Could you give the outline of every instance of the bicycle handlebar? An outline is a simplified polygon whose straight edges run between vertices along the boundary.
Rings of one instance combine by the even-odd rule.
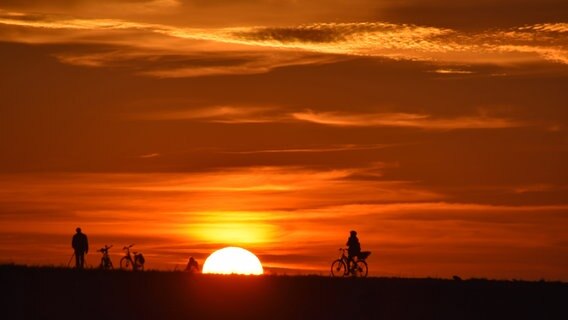
[[[105,246],[96,251],[99,252],[103,252],[108,251],[108,249],[112,248],[112,243],[110,246],[105,244]]]

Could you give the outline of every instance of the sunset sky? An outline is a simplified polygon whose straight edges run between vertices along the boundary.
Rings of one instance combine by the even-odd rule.
[[[343,0],[1,0],[0,7],[0,263],[65,265],[72,253],[70,243],[75,227],[81,226],[90,239],[89,265],[98,265],[97,249],[108,243],[116,266],[123,246],[132,243],[146,255],[147,268],[170,270],[182,267],[192,255],[202,263],[211,252],[225,246],[241,246],[257,254],[267,271],[274,273],[326,274],[352,229],[358,230],[363,249],[373,252],[368,261],[371,276],[524,278],[568,280],[568,4],[565,0]]]

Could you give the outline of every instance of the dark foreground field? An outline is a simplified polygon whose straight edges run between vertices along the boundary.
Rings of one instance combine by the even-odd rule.
[[[252,319],[501,319],[568,319],[568,284],[544,282],[516,282],[473,280],[461,281],[429,279],[402,279],[380,278],[356,279],[334,279],[326,277],[310,277],[264,276],[260,277],[191,275],[178,272],[116,272],[80,271],[50,268],[31,268],[12,266],[0,266],[0,289],[2,293],[0,319]]]

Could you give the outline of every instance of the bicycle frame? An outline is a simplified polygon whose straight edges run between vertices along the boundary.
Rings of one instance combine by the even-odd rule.
[[[340,248],[341,253],[339,259],[342,260],[347,261],[348,257],[345,253],[347,250],[343,248]]]
[[[339,258],[341,260],[345,263],[348,268],[351,266],[349,266],[349,262],[350,262],[347,254],[346,253],[347,249],[341,248],[340,249],[341,253],[342,252]],[[356,262],[358,259],[355,255],[351,261],[352,263],[356,263]]]
[[[130,246],[126,246],[122,249],[125,251],[125,257],[126,257],[130,260],[132,261],[132,256],[130,250],[130,248],[134,245],[128,245]]]
[[[104,247],[96,251],[103,253],[101,254],[103,255],[101,258],[100,268],[103,269],[112,269],[113,267],[111,259],[110,260],[109,250],[112,246],[113,245],[109,246],[105,245]]]
[[[127,261],[126,264],[126,268],[128,268],[128,264],[132,265],[132,269],[135,271],[139,269],[143,269],[144,267],[144,263],[139,261],[139,256],[142,256],[136,252],[131,253],[130,248],[134,246],[134,244],[131,244],[131,245],[123,247],[124,252],[125,250],[125,255],[121,260],[120,265],[121,269],[125,268],[123,265],[123,261]]]
[[[354,256],[350,262],[349,257],[346,253],[347,250],[343,248],[338,249],[341,253],[339,258],[332,263],[332,276],[343,276],[345,277],[350,275],[357,276],[362,273],[365,278],[367,275],[368,269],[367,265],[365,261],[365,257],[361,258],[358,256]]]

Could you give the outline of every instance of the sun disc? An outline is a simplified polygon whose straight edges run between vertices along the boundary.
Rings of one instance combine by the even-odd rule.
[[[254,275],[259,275],[263,274],[263,267],[258,257],[249,251],[238,247],[227,247],[216,251],[209,256],[204,263],[202,273],[219,274],[231,274]]]

